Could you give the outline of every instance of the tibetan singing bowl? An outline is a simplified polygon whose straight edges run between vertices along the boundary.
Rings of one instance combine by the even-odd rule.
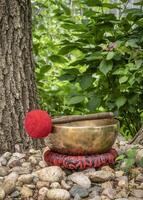
[[[112,118],[110,119],[90,120],[84,121],[80,121],[62,124],[53,126],[53,130],[51,134],[47,137],[45,139],[46,144],[52,151],[69,155],[81,155],[103,153],[109,150],[112,146],[116,138],[118,130],[118,121]]]

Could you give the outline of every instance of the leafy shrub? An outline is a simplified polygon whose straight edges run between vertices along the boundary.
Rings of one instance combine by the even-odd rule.
[[[121,124],[121,132],[129,138],[134,135],[139,128],[141,124],[143,109],[142,99],[143,95],[143,20],[142,1],[136,3],[137,8],[131,9],[127,9],[127,1],[120,0],[120,3],[109,3],[98,0],[98,1],[89,0],[76,2],[70,10],[64,0],[59,1],[43,1],[42,7],[42,13],[40,10],[40,15],[35,16],[34,30],[33,34],[34,38],[34,48],[37,60],[37,80],[40,96],[42,106],[47,107],[53,115],[66,114],[75,114],[90,113],[102,111],[112,111],[119,116]],[[36,0],[35,10],[40,9],[39,2],[40,1]]]

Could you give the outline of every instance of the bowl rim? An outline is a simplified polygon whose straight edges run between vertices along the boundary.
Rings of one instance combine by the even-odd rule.
[[[74,123],[72,122],[60,124],[57,124],[53,125],[53,129],[57,128],[68,129],[66,128],[71,129],[69,128],[74,129],[83,129],[81,128],[86,129],[99,129],[112,127],[117,126],[118,128],[119,124],[119,120],[113,118],[112,120],[113,122],[114,123],[107,125],[93,126],[89,125],[91,126],[86,125],[88,126],[66,126],[66,124]],[[83,120],[86,121],[94,121],[92,120]],[[99,120],[104,120],[102,119],[96,119]]]

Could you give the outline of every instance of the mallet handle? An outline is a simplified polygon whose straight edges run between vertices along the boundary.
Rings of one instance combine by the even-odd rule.
[[[91,114],[80,116],[82,115],[77,115],[65,116],[52,119],[52,123],[55,124],[59,124],[73,122],[78,121],[91,120],[100,119],[113,118],[114,116],[115,115],[111,112],[103,112],[101,113]]]

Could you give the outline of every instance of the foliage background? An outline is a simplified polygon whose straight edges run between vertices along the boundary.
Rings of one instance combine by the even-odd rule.
[[[52,115],[82,114],[106,111],[113,111],[120,121],[122,134],[129,138],[133,136],[141,126],[143,113],[143,105],[142,101],[143,97],[143,9],[142,11],[143,1],[139,1],[133,5],[133,8],[129,8],[129,4],[127,0],[121,0],[116,3],[109,3],[108,1],[92,0],[77,1],[53,0],[33,0],[33,34],[34,50],[36,66],[36,72],[39,95],[39,99],[41,107],[46,110]]]

